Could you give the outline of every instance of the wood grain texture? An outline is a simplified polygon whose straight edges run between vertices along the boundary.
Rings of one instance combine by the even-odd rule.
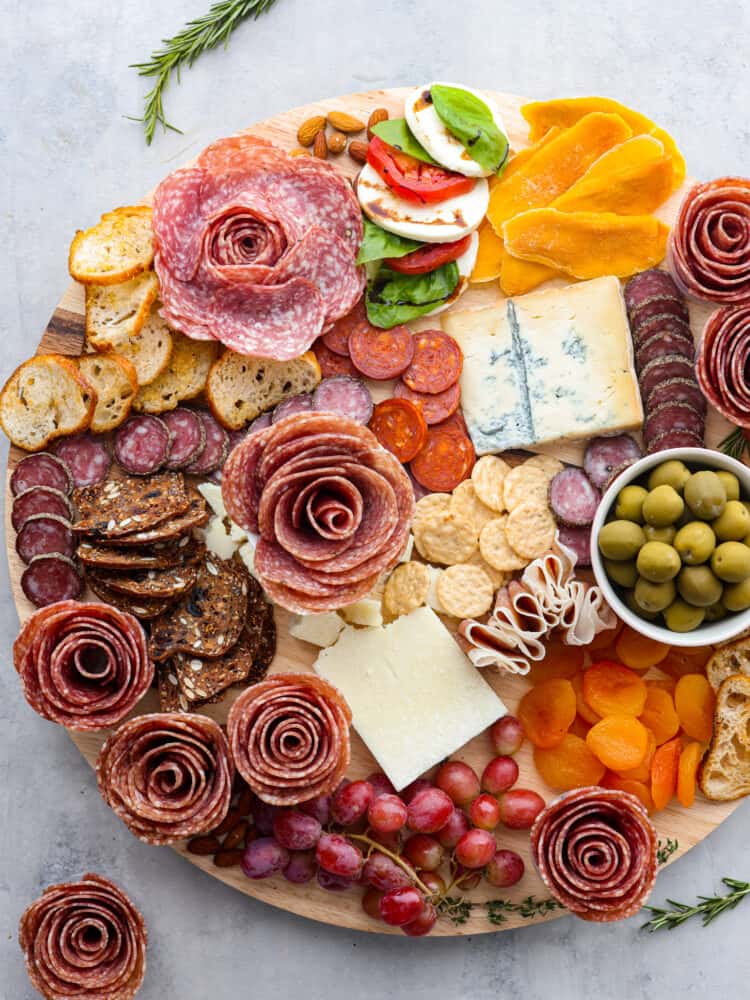
[[[332,894],[319,889],[316,883],[294,887],[280,878],[251,882],[237,869],[216,869],[210,859],[188,854],[182,846],[175,849],[188,861],[241,892],[304,917],[352,929],[380,933],[401,933],[369,919],[360,908],[361,891]],[[376,107],[386,107],[393,117],[401,117],[406,87],[348,95],[302,106],[247,130],[290,150],[297,146],[296,131],[306,118],[334,109],[345,110],[365,121]],[[738,803],[711,804],[699,796],[689,811],[673,804],[653,818],[660,837],[677,839],[680,847],[671,858],[672,862],[702,840],[732,812]],[[41,339],[38,351],[78,355],[84,340],[84,290],[74,283],[66,290]],[[531,893],[543,898],[549,895],[531,864],[527,832],[501,830],[497,838],[502,846],[518,851],[526,863],[526,875],[515,888],[499,891],[483,884],[469,896],[475,902],[499,897],[519,901]],[[277,608],[278,647],[271,671],[311,671],[318,650],[288,635],[289,614]],[[21,591],[19,582],[23,567],[14,550],[15,537],[10,521],[12,497],[8,486],[11,472],[24,453],[11,446],[6,484],[5,533],[14,601],[21,621],[25,621],[34,610]],[[455,926],[445,919],[440,920],[432,934],[451,936],[475,934],[527,925],[523,918],[511,913],[501,928],[491,925],[479,908],[464,925]],[[511,95],[495,94],[514,152],[526,145],[526,124],[520,113],[522,99]],[[484,676],[512,713],[529,685],[525,679],[485,671]],[[534,788],[549,800],[555,795],[542,783],[534,767],[531,749],[527,742],[517,756],[520,768],[519,787]],[[466,761],[480,772],[493,754],[487,734],[480,735],[453,756]],[[376,769],[376,763],[356,733],[352,731],[352,762],[348,776],[359,779]],[[460,299],[459,309],[484,306],[502,299],[495,282],[487,286],[474,286]],[[106,735],[70,733],[72,739],[92,767]],[[566,461],[581,465],[583,444],[566,442],[540,449]],[[714,447],[730,427],[716,412],[710,412],[707,423],[706,442]],[[690,303],[691,326],[698,337],[711,308]],[[204,712],[223,724],[236,693],[220,703],[206,708]],[[676,192],[657,214],[668,224],[674,220],[682,192]],[[330,159],[349,177],[354,177],[360,167],[346,153]],[[139,705],[138,713],[158,710],[157,696],[152,690]],[[435,325],[436,320],[424,319],[414,324],[415,328]],[[551,919],[564,914],[557,911],[543,919]],[[80,220],[83,227],[94,220]]]

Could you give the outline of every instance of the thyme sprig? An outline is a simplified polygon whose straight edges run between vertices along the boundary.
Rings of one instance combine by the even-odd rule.
[[[679,845],[678,841],[674,839],[668,838],[664,841],[660,839],[658,842],[657,851],[657,860],[660,865],[664,865],[675,851],[678,849]]]

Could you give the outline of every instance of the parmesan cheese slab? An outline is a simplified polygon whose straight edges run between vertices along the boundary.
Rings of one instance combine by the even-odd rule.
[[[382,628],[363,630],[346,627],[335,645],[321,651],[314,666],[315,672],[339,688],[353,712],[353,725],[398,791],[455,751],[507,712],[503,703],[471,663],[432,610],[424,606]]]

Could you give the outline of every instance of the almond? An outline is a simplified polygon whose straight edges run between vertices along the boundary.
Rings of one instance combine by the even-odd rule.
[[[327,138],[328,149],[331,153],[338,154],[344,151],[347,142],[345,134],[334,130]]]
[[[315,137],[313,147],[313,155],[320,159],[327,159],[328,148],[325,131],[321,129]]]
[[[298,147],[290,151],[289,155],[292,157],[305,156],[310,155],[308,150],[300,147]]]
[[[300,146],[304,147],[308,147],[312,145],[316,137],[325,126],[325,117],[321,115],[317,115],[308,119],[301,124],[298,130],[297,137]]]
[[[328,121],[332,128],[344,133],[356,133],[365,130],[365,124],[357,118],[345,112],[337,111],[332,111],[328,113]]]
[[[240,847],[244,847],[244,839],[249,827],[248,820],[240,820],[237,824],[227,835],[222,846],[225,850],[234,849]]]
[[[368,139],[372,139],[373,136],[372,127],[378,123],[389,119],[389,112],[384,108],[376,108],[371,114],[368,120],[367,127],[367,131]]]
[[[225,868],[236,866],[240,863],[244,852],[242,849],[232,849],[228,850],[223,848],[214,855],[213,862],[215,866]]]
[[[205,856],[215,854],[221,846],[219,839],[213,836],[207,835],[194,838],[188,842],[187,847],[188,852],[196,855]]]
[[[226,833],[234,827],[241,816],[236,810],[230,810],[223,821],[213,830],[211,832],[213,836],[221,836]]]
[[[367,162],[368,142],[359,140],[352,140],[349,144],[348,149],[349,155],[356,161],[363,164]]]

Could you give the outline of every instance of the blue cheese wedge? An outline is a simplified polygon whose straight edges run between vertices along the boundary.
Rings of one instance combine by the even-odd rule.
[[[476,452],[482,454],[638,429],[644,417],[634,366],[632,343],[619,279],[608,276],[558,289],[551,289],[508,300],[497,306],[449,314],[443,321],[444,330],[456,338],[464,353],[461,391],[463,412]]]
[[[372,629],[345,628],[336,643],[320,653],[313,669],[340,690],[353,712],[353,725],[398,791],[484,730],[507,711],[503,703],[470,662],[431,608],[422,607],[386,626]]]

